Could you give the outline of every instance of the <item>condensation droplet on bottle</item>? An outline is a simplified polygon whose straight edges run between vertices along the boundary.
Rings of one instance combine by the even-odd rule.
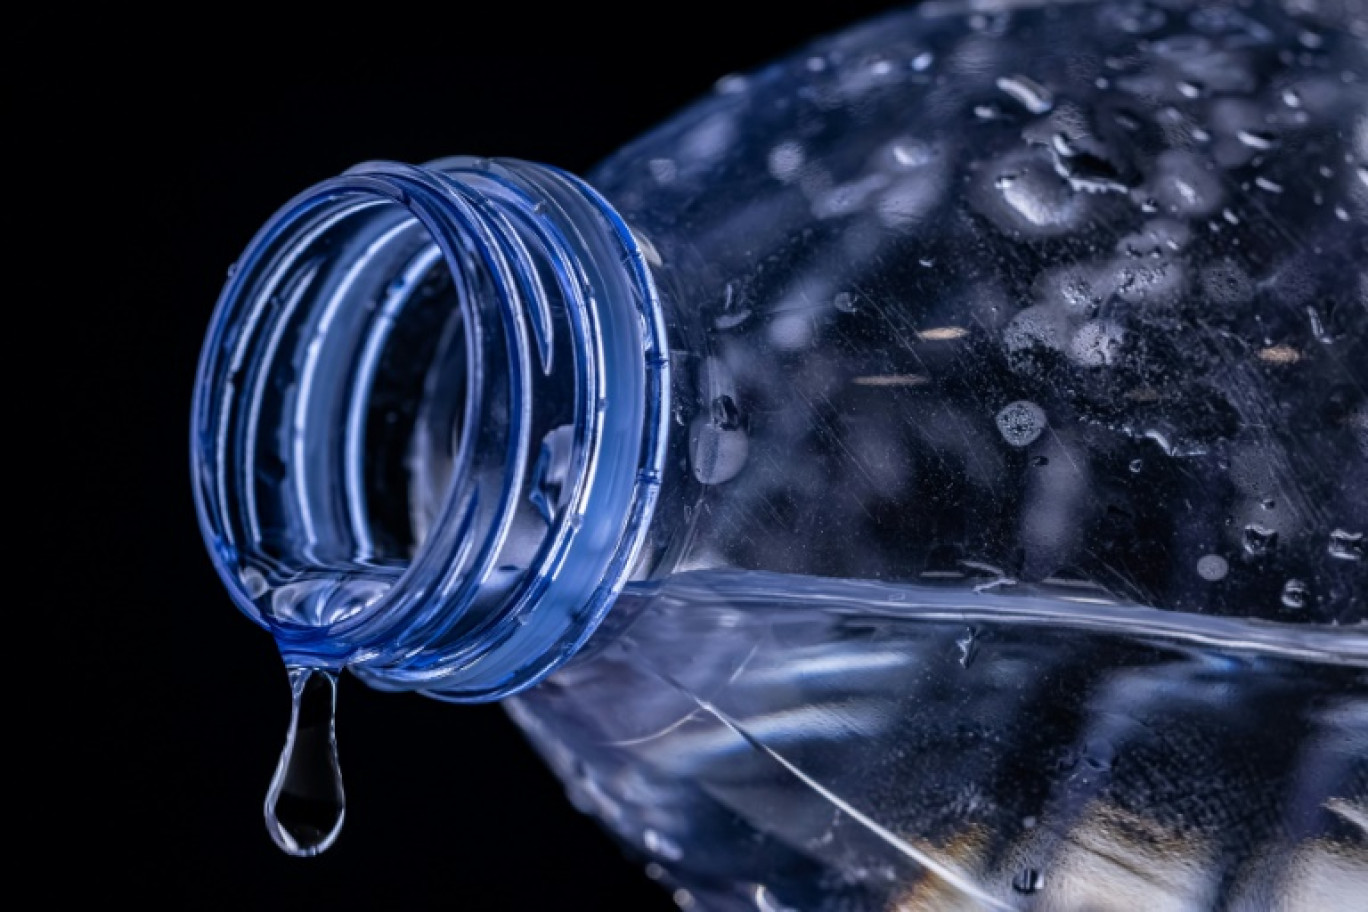
[[[1129,471],[1137,474],[1143,470],[1144,464],[1142,459],[1138,458],[1133,458],[1128,465]]]
[[[1045,87],[1023,75],[1000,77],[994,82],[997,88],[1004,92],[1033,114],[1041,114],[1049,111],[1053,105],[1053,94]]]
[[[749,88],[749,80],[746,76],[738,74],[727,74],[715,81],[714,88],[719,94],[732,95],[744,92]]]
[[[1216,212],[1224,202],[1225,190],[1223,183],[1208,167],[1208,163],[1196,154],[1179,150],[1170,150],[1160,154],[1156,161],[1157,172],[1149,184],[1157,203],[1170,213],[1188,217],[1208,216]]]
[[[1210,582],[1220,581],[1226,577],[1229,568],[1226,559],[1216,554],[1208,554],[1203,556],[1197,561],[1196,568],[1198,575],[1203,579]]]
[[[1117,359],[1124,341],[1124,331],[1119,324],[1109,321],[1089,321],[1081,326],[1075,333],[1071,341],[1068,354],[1072,360],[1081,365],[1089,367],[1095,367],[1112,365]]]
[[[1364,535],[1337,528],[1331,532],[1327,549],[1330,556],[1338,559],[1352,561],[1362,561],[1364,553]]]
[[[226,278],[231,279],[236,275],[238,268],[238,263],[235,261],[227,267],[226,274]]]
[[[1046,426],[1047,420],[1044,411],[1034,403],[1023,399],[1009,404],[998,412],[995,419],[998,428],[1005,441],[1014,447],[1024,447],[1038,439]]]
[[[855,295],[850,292],[843,291],[836,294],[833,299],[833,305],[835,309],[843,313],[853,313],[857,310]]]
[[[1268,131],[1241,129],[1236,132],[1236,138],[1244,145],[1257,150],[1267,150],[1272,148],[1275,143],[1274,135]]]
[[[755,884],[752,895],[757,912],[798,912],[784,904],[763,884]]]
[[[774,146],[770,151],[767,157],[767,167],[769,172],[774,178],[783,182],[791,181],[798,176],[805,162],[805,153],[801,144],[793,141],[785,141]]]
[[[264,813],[268,832],[277,846],[290,855],[305,857],[319,854],[332,845],[340,831],[345,814],[345,800],[335,738],[336,673],[322,668],[290,667],[288,671],[292,702],[290,724],[285,743],[265,800]]]
[[[741,303],[740,297],[734,282],[727,282],[724,288],[722,306],[713,319],[713,327],[721,332],[737,327],[746,321],[751,315],[750,308]]]
[[[676,162],[669,158],[653,158],[648,161],[647,167],[656,183],[662,185],[667,185],[674,182],[678,174],[678,167]]]
[[[746,432],[738,427],[727,428],[719,425],[711,415],[697,417],[691,425],[690,440],[690,464],[695,478],[701,483],[711,485],[721,484],[734,478],[746,464],[749,453],[749,438]]]
[[[1309,590],[1306,583],[1297,579],[1288,579],[1285,583],[1281,593],[1281,603],[1287,608],[1297,610],[1304,608],[1308,602]]]
[[[740,411],[731,395],[723,394],[714,398],[710,406],[710,411],[713,423],[718,427],[725,430],[736,430],[741,424]]]
[[[970,196],[971,204],[1004,231],[1023,238],[1057,236],[1076,229],[1083,224],[1093,208],[1094,194],[1076,192],[1067,181],[1061,179],[1048,162],[1028,154],[1013,153],[985,169],[986,174],[975,183]]]
[[[682,910],[687,910],[692,908],[695,904],[695,900],[691,892],[683,888],[678,888],[672,894],[672,899],[676,906]]]
[[[1242,543],[1245,551],[1252,556],[1264,556],[1275,549],[1278,536],[1276,531],[1259,523],[1250,523],[1243,528]]]
[[[1260,175],[1253,180],[1255,185],[1266,192],[1277,194],[1281,194],[1285,188],[1281,184],[1264,176]]]
[[[935,59],[934,53],[928,50],[916,55],[911,61],[911,67],[914,72],[923,72],[930,68]]]
[[[1041,890],[1044,885],[1044,873],[1038,868],[1024,868],[1015,875],[1012,881],[1012,887],[1016,892],[1024,894],[1032,894]]]
[[[684,856],[684,852],[677,843],[668,837],[653,829],[647,827],[643,832],[643,843],[646,849],[653,854],[670,861],[680,861]]]

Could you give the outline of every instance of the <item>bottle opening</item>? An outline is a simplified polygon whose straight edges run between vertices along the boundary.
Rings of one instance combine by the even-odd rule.
[[[387,685],[447,691],[468,667],[494,668],[498,691],[525,684],[568,657],[602,617],[638,553],[659,482],[668,402],[662,327],[655,295],[631,234],[594,191],[567,175],[527,163],[453,159],[425,168],[373,163],[311,189],[283,208],[254,240],[228,280],[206,342],[196,393],[193,457],[202,526],[221,574],[240,607],[274,634],[288,660],[318,666],[353,665]]]

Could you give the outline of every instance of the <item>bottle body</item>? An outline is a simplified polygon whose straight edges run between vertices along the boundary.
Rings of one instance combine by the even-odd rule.
[[[454,158],[421,168],[364,166],[292,203],[257,239],[227,288],[198,379],[194,449],[201,518],[218,567],[239,605],[276,636],[288,663],[349,669],[371,684],[456,701],[501,698],[572,794],[679,894],[704,908],[1349,908],[1368,888],[1368,278],[1368,21],[1349,5],[1330,16],[1275,4],[1100,3],[980,10],[936,3],[888,14],[737,78],[579,179],[527,163]]]
[[[1368,112],[1362,36],[1292,18],[1268,6],[1086,5],[997,13],[898,12],[739,78],[588,176],[650,245],[671,336],[674,434],[659,506],[676,505],[667,557],[653,576],[629,583],[619,605],[625,629],[509,706],[582,808],[606,823],[660,879],[701,908],[1353,908],[1367,894],[1368,680],[1364,672],[1368,570],[1352,548],[1368,517],[1365,151],[1353,138]]]

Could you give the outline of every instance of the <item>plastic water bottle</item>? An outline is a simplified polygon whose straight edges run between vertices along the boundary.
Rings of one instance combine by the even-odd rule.
[[[333,730],[336,675],[454,702],[501,700],[569,790],[686,908],[772,910],[957,909],[1368,909],[1368,16],[1356,1],[1126,2],[1057,5],[926,2],[833,35],[717,89],[580,178],[529,161],[452,158],[421,165],[364,163],[295,197],[259,231],[230,275],[204,343],[193,411],[193,483],[206,544],[233,602],[278,641],[294,697],[293,723],[266,803],[269,832],[287,852],[313,855],[337,837],[345,804]]]

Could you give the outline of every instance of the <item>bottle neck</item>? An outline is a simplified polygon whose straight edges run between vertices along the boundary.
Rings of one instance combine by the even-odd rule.
[[[192,460],[197,508],[215,565],[238,606],[275,636],[287,663],[351,669],[377,687],[427,690],[452,700],[493,700],[531,685],[572,656],[602,620],[640,553],[659,487],[667,432],[669,372],[659,300],[635,239],[611,207],[590,186],[557,170],[521,161],[452,158],[421,167],[368,163],[308,190],[280,210],[252,241],[224,287],[202,353],[193,406]]]

